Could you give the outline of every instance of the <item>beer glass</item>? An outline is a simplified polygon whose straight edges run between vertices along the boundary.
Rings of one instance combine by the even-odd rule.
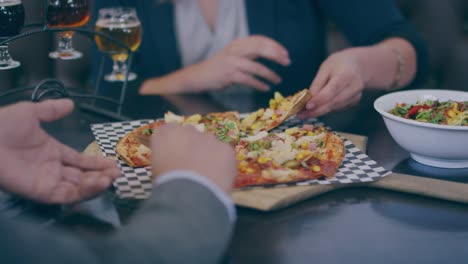
[[[142,38],[142,27],[136,12],[134,8],[105,8],[99,10],[99,17],[95,27],[96,31],[111,37],[125,45],[133,52],[139,48]],[[110,55],[114,63],[112,74],[106,75],[104,79],[111,82],[124,81],[128,73],[128,81],[136,80],[137,76],[135,73],[129,73],[127,64],[128,52],[124,47],[120,46],[113,42],[104,38],[99,35],[96,35],[95,40],[100,51],[107,53]]]
[[[74,28],[83,26],[88,22],[90,15],[90,0],[50,0],[47,9],[47,26],[50,28]],[[73,31],[59,32],[60,41],[59,39],[58,50],[50,53],[48,57],[55,59],[71,60],[81,58],[82,53],[73,49],[72,43]]]
[[[25,18],[25,14],[24,7],[21,0],[0,0],[0,41],[5,40],[5,39],[19,34],[21,30],[24,25]],[[8,45],[0,45],[0,70],[5,70],[14,68],[19,67],[21,63],[12,59],[9,53],[8,49]]]

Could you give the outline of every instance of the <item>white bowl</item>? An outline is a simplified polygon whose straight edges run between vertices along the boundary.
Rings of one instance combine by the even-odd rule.
[[[374,103],[374,107],[382,116],[389,132],[394,139],[400,146],[408,151],[413,159],[420,163],[436,167],[447,168],[468,168],[468,126],[455,126],[432,124],[402,118],[388,113],[388,111],[394,108],[398,102],[403,102],[409,104],[413,104],[418,101],[438,99],[442,101],[452,100],[457,101],[468,101],[468,92],[444,90],[410,90],[406,91],[396,92],[379,97]]]

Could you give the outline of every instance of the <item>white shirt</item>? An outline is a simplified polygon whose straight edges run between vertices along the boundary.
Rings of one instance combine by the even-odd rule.
[[[175,20],[176,36],[183,66],[188,66],[200,62],[209,58],[223,49],[233,41],[239,38],[243,38],[249,36],[247,16],[246,13],[245,0],[218,0],[218,5],[217,16],[214,31],[211,30],[196,0],[179,0],[174,1],[175,7]],[[250,112],[253,108],[252,89],[238,85],[234,85],[221,91],[214,91],[210,92],[213,98],[228,108],[242,112]]]
[[[157,185],[165,183],[174,180],[180,179],[184,179],[193,181],[202,185],[211,191],[225,207],[229,218],[233,224],[236,220],[236,212],[235,207],[230,197],[221,190],[213,183],[207,179],[192,171],[181,170],[179,171],[172,171],[159,176],[158,177],[155,183]]]

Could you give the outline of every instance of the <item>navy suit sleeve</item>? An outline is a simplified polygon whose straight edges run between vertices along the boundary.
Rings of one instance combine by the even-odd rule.
[[[72,235],[56,229],[47,230],[32,223],[24,223],[0,217],[0,263],[25,263],[44,264],[48,263],[87,264],[110,263],[114,264],[135,263],[141,264],[166,263],[183,263],[202,264],[219,263],[222,259],[229,242],[233,227],[224,205],[211,190],[200,184],[191,180],[179,179],[160,184],[155,188],[152,196],[132,218],[130,222],[120,230],[108,236],[97,236],[90,239],[86,236]]]
[[[416,30],[408,23],[392,0],[319,0],[318,5],[324,15],[334,23],[343,33],[352,44],[356,46],[363,46],[375,44],[387,38],[394,37],[400,37],[410,42],[416,50],[417,60],[417,71],[416,76],[411,85],[419,85],[423,83],[428,75],[429,67],[428,51],[424,42]]]

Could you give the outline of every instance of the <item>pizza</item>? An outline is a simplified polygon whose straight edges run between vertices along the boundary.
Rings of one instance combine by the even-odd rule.
[[[229,111],[231,112],[227,112],[211,113],[204,115],[197,114],[189,116],[180,116],[173,113],[169,112],[165,114],[165,119],[166,123],[175,123],[183,125],[193,125],[198,131],[210,133],[214,135],[220,140],[229,144],[234,145],[239,141],[240,137],[240,129],[239,112]]]
[[[253,135],[263,131],[269,131],[277,126],[290,117],[296,114],[303,109],[312,96],[308,90],[305,89],[295,94],[284,98],[279,92],[275,92],[274,98],[270,99],[269,106],[267,109],[262,108],[250,114],[241,121],[241,130],[249,134]]]
[[[235,188],[250,186],[294,182],[315,179],[323,177],[329,178],[333,177],[343,161],[345,153],[344,142],[340,137],[322,126],[316,127],[308,124],[301,128],[295,127],[291,128],[279,133],[270,133],[263,131],[255,135],[243,138],[236,147],[236,157],[238,161],[238,175],[235,180]]]
[[[118,141],[115,148],[116,154],[130,166],[133,167],[143,167],[150,166],[151,162],[151,149],[141,143],[136,136],[139,135],[146,136],[150,137],[154,132],[157,128],[162,126],[166,123],[162,120],[160,120],[140,127],[134,130],[127,134]]]
[[[268,132],[302,109],[311,96],[307,89],[285,98],[278,91],[270,101],[270,108],[260,109],[240,121],[238,112],[224,112],[183,116],[177,115],[171,112],[167,112],[164,119],[138,128],[124,136],[117,144],[116,149],[117,154],[129,165],[133,167],[140,167],[151,166],[151,150],[142,144],[139,138],[144,137],[150,138],[157,128],[167,123],[176,123],[182,125],[191,125],[201,132],[215,134],[218,139],[234,146],[238,163],[238,175],[235,180],[235,189],[249,186],[275,184],[317,179],[322,177],[329,178],[333,177],[344,159],[345,151],[343,140],[333,132],[321,126],[316,127],[311,125],[289,128],[281,132]]]

